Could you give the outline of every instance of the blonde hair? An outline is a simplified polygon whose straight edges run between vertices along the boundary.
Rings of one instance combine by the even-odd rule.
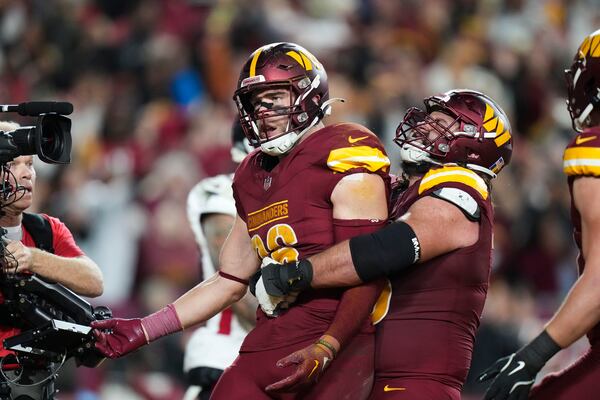
[[[17,129],[20,128],[20,124],[17,123],[12,121],[0,121],[0,131],[9,132]]]

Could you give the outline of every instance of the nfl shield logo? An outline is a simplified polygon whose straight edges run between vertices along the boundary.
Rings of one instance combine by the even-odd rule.
[[[263,186],[264,190],[267,191],[271,186],[272,181],[272,177],[270,176],[269,176],[264,179]]]

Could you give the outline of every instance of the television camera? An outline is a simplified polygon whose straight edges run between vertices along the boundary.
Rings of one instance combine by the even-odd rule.
[[[10,255],[5,253],[4,229],[0,227],[0,325],[17,329],[21,332],[3,340],[4,348],[15,353],[0,359],[0,399],[9,398],[50,400],[54,398],[54,380],[58,371],[67,359],[73,357],[78,366],[95,367],[104,359],[94,348],[94,339],[89,325],[92,321],[111,317],[111,311],[105,307],[93,307],[86,301],[65,287],[35,275],[10,272],[8,268]],[[35,126],[25,126],[8,132],[0,131],[0,216],[5,207],[19,199],[19,193],[23,191],[10,171],[9,162],[15,158],[24,155],[37,155],[44,163],[65,164],[70,163],[71,141],[71,120],[64,115],[70,115],[73,109],[71,103],[57,102],[29,102],[16,105],[0,105],[0,112],[15,112],[23,116],[36,116],[37,120]]]

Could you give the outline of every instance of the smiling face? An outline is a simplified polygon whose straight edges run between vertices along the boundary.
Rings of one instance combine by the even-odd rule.
[[[6,207],[17,212],[22,212],[29,208],[32,204],[33,198],[33,193],[36,177],[36,172],[34,166],[33,156],[29,155],[30,156],[21,156],[14,159],[8,163],[11,172],[10,183],[13,187],[13,193],[8,201],[13,203]],[[14,188],[18,189],[15,192]]]
[[[293,98],[289,89],[283,88],[275,88],[256,92],[252,94],[250,101],[255,113],[261,141],[273,139],[289,131],[290,127],[289,108],[292,106]]]

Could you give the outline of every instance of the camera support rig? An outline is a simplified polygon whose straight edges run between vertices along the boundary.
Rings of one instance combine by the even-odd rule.
[[[4,238],[6,231],[0,227],[0,325],[17,328],[22,332],[3,340],[4,349],[13,351],[15,356],[0,357],[0,400],[9,399],[16,395],[22,398],[49,400],[54,399],[54,380],[59,369],[67,358],[74,357],[78,366],[96,367],[104,358],[95,348],[90,326],[91,321],[111,318],[111,311],[105,307],[94,307],[70,290],[61,285],[31,274],[11,273],[6,267],[8,263]],[[7,164],[16,157],[36,154],[43,162],[65,164],[70,162],[71,140],[71,120],[63,115],[69,115],[73,110],[71,103],[53,102],[29,102],[16,105],[0,105],[0,112],[16,112],[21,115],[38,117],[36,126],[22,127],[9,132],[0,131],[0,217],[4,208],[18,198],[17,194],[21,189]],[[6,375],[7,371],[17,377],[9,379]],[[7,362],[10,357],[13,361]]]

